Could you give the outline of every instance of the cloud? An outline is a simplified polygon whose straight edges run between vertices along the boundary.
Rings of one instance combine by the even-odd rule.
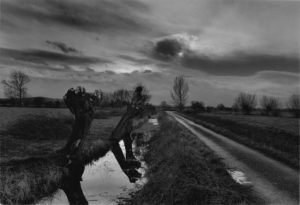
[[[27,0],[25,5],[19,0],[1,1],[1,11],[4,11],[1,15],[4,23],[8,21],[11,18],[18,21],[31,21],[38,22],[42,24],[53,25],[58,25],[65,26],[85,31],[105,32],[106,30],[110,30],[132,32],[143,30],[148,30],[147,26],[147,22],[144,17],[143,19],[144,13],[148,12],[148,7],[140,1],[130,0],[115,1],[101,0],[100,1],[96,0],[83,1],[75,0],[67,0],[63,1],[59,0],[53,0],[49,1],[45,0]]]
[[[50,65],[54,64],[67,65],[83,65],[98,64],[102,64],[111,63],[111,61],[107,59],[103,59],[94,57],[82,56],[72,56],[64,54],[48,51],[44,50],[32,49],[20,50],[5,48],[0,48],[0,53],[2,60],[9,59],[13,59],[16,61],[29,62],[42,65]]]
[[[120,55],[118,55],[116,56],[127,61],[133,62],[140,65],[145,65],[153,63],[153,60],[152,60],[148,58],[138,58],[122,54]]]
[[[152,70],[144,70],[143,73],[152,73]]]
[[[156,43],[154,47],[154,55],[159,58],[167,59],[171,59],[175,57],[179,57],[177,56],[182,52],[183,46],[178,40],[174,39],[164,39],[157,42]]]
[[[75,54],[81,54],[79,53],[81,52],[76,49],[72,47],[68,46],[64,43],[60,42],[52,41],[47,40],[46,43],[55,49],[56,49],[66,54],[70,54],[68,53]]]
[[[216,75],[232,75],[243,76],[252,75],[260,71],[284,71],[298,73],[299,71],[299,59],[294,57],[280,56],[271,55],[255,54],[250,54],[238,53],[234,55],[236,56],[219,59],[212,59],[206,56],[193,55],[193,54],[186,56],[181,60],[182,66],[190,68],[199,70],[208,73]]]
[[[254,52],[236,49],[230,49],[226,52],[218,50],[212,50],[207,52],[200,47],[204,45],[199,45],[198,37],[179,34],[181,35],[174,35],[161,38],[157,40],[154,40],[149,55],[164,62],[179,63],[184,68],[189,68],[194,69],[215,75],[232,76],[246,76],[252,75],[260,71],[283,71],[297,73],[299,72],[299,58],[295,56],[268,54]]]
[[[270,82],[277,84],[290,86],[293,85],[300,85],[300,77],[298,73],[279,72],[277,72],[279,71],[264,71],[257,73],[257,77]]]

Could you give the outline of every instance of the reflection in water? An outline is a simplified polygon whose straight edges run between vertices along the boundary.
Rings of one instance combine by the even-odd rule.
[[[88,203],[82,191],[80,183],[82,175],[84,171],[84,165],[79,163],[74,162],[69,165],[68,166],[68,171],[69,169],[70,176],[66,177],[63,178],[62,183],[62,189],[65,193],[68,199],[70,205],[77,204],[84,205],[88,204]]]
[[[141,188],[148,180],[144,177],[146,166],[142,158],[145,151],[146,142],[151,138],[150,131],[158,125],[156,119],[152,119],[142,128],[133,134],[136,135],[133,145],[134,149],[133,150],[136,157],[141,162],[142,166],[138,170],[142,175],[141,179],[134,183],[130,183],[127,176],[125,175],[112,152],[109,152],[103,157],[91,165],[84,166],[77,164],[73,164],[74,167],[69,167],[73,177],[72,178],[64,179],[63,184],[64,184],[63,191],[59,191],[52,199],[41,202],[39,204],[55,205],[60,204],[91,204],[104,205],[111,204],[109,205],[118,204],[118,200],[129,198],[131,193]],[[121,141],[120,146],[124,154],[125,150],[123,141]]]
[[[130,198],[130,193],[135,191],[145,183],[145,179],[143,177],[135,183],[130,183],[127,176],[123,172],[115,158],[112,152],[108,152],[105,156],[94,163],[85,167],[81,168],[83,172],[81,184],[80,181],[80,172],[74,174],[78,176],[72,179],[76,180],[65,181],[65,186],[68,185],[70,186],[63,188],[64,191],[60,191],[56,194],[52,200],[45,202],[41,204],[50,204],[54,205],[61,204],[80,204],[95,204],[102,205],[113,204],[117,204],[119,198]],[[142,161],[142,167],[138,171],[144,175],[144,164]],[[123,151],[125,151],[124,145],[121,141],[120,145]],[[78,200],[78,203],[74,201],[72,202],[70,199]],[[83,201],[85,196],[87,202]],[[137,152],[140,154],[143,152],[139,151]],[[138,160],[140,155],[137,155]],[[134,150],[140,150],[135,148]]]
[[[248,180],[243,172],[236,170],[227,170],[228,172],[234,180],[238,183],[243,185],[250,184],[252,183]]]

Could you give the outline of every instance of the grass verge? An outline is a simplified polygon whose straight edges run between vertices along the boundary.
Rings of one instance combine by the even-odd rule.
[[[235,182],[228,173],[225,166],[219,158],[206,146],[188,131],[176,122],[163,114],[159,119],[160,125],[160,130],[150,141],[148,151],[144,157],[145,161],[148,166],[147,175],[148,181],[141,190],[134,194],[131,200],[126,203],[130,204],[187,204],[191,205],[202,204],[253,204],[259,201],[253,194],[250,187],[243,186]]]
[[[236,141],[259,151],[284,163],[295,169],[299,169],[299,136],[296,135],[275,127],[269,128],[261,126],[256,126],[243,123],[233,119],[225,119],[217,116],[213,116],[196,114],[189,114],[184,116],[193,121],[204,126],[205,127]]]

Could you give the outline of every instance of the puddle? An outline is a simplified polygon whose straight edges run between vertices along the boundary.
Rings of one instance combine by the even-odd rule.
[[[139,189],[146,182],[146,178],[144,177],[145,171],[145,163],[142,162],[142,167],[138,171],[142,174],[142,178],[135,183],[130,183],[128,178],[123,172],[114,156],[112,152],[108,152],[106,155],[95,162],[91,165],[86,165],[84,173],[82,177],[81,186],[86,199],[89,204],[105,205],[109,204],[111,205],[118,204],[118,200],[121,198],[129,198],[131,193]],[[61,189],[52,199],[40,202],[39,204],[48,205],[69,204],[68,200],[65,194]],[[125,149],[124,144],[121,140],[120,145],[124,153]],[[142,150],[137,153],[143,153]]]
[[[227,170],[227,171],[236,182],[243,185],[250,185],[251,183],[247,178],[243,172],[236,170]]]
[[[149,121],[149,123],[152,123],[154,125],[158,125],[158,120],[155,118],[150,118]]]

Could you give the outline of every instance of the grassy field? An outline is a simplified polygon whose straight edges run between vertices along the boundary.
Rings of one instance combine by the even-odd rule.
[[[44,156],[50,154],[64,146],[72,130],[73,116],[68,109],[42,108],[2,108],[0,110],[0,146],[1,150],[0,155],[0,163],[15,159],[22,159],[34,156]],[[106,137],[111,131],[118,121],[121,114],[124,111],[120,109],[103,109],[100,111],[96,111],[95,115],[87,142],[89,143]]]
[[[259,199],[255,198],[250,188],[237,184],[228,173],[225,166],[219,158],[206,146],[188,131],[171,118],[163,114],[159,119],[160,127],[159,131],[151,140],[144,158],[148,167],[147,174],[148,181],[144,187],[134,195],[132,199],[127,202],[127,204],[178,204],[182,205],[211,204],[253,204],[262,203]]]
[[[200,113],[202,114],[190,114],[186,115],[191,119],[198,123],[223,135],[239,142],[262,152],[295,168],[299,168],[299,119],[296,118],[280,117],[252,116],[228,114]]]
[[[0,202],[6,204],[16,204],[33,203],[44,197],[52,195],[60,186],[60,182],[66,170],[63,169],[60,157],[52,153],[64,146],[70,134],[73,117],[67,109],[7,108],[1,108],[1,127],[0,134],[1,158],[0,169],[1,173],[0,178]],[[104,155],[109,149],[107,142],[112,131],[118,122],[122,113],[125,110],[117,109],[103,109],[97,111],[84,147],[83,159],[85,163],[90,163],[95,160]]]

